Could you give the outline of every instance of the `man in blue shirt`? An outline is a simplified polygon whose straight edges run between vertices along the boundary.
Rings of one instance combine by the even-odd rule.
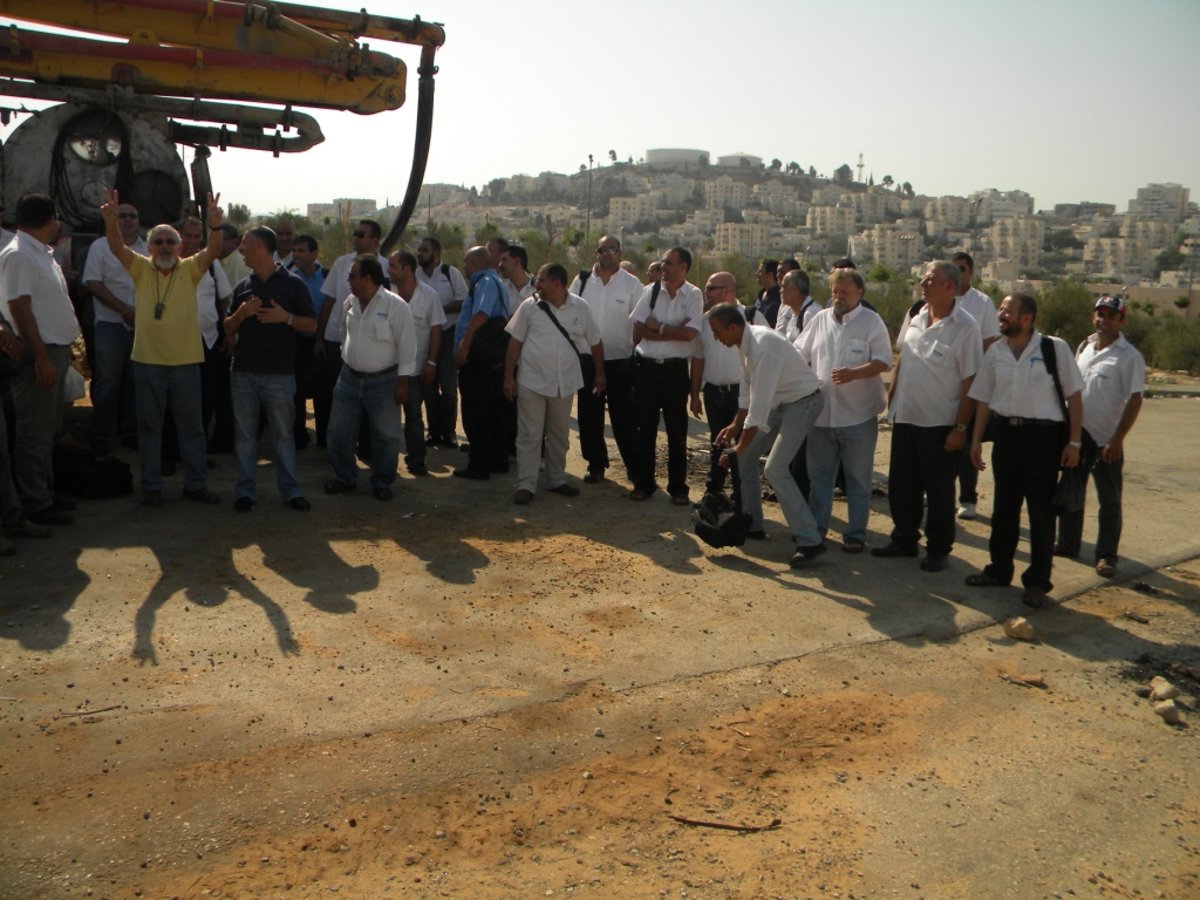
[[[304,449],[310,441],[306,426],[307,400],[315,397],[320,377],[320,365],[314,354],[315,327],[311,332],[296,332],[296,356],[295,373],[296,379],[294,435],[297,449]],[[318,261],[319,244],[314,237],[305,234],[295,237],[290,251],[286,256],[291,262],[280,261],[288,270],[303,280],[308,288],[315,313],[319,316],[325,298],[320,291],[327,274]]]
[[[507,319],[507,291],[492,265],[489,252],[483,245],[469,249],[463,262],[469,288],[455,330],[454,364],[459,369],[459,387],[462,399],[462,420],[469,444],[468,466],[454,470],[455,477],[486,481],[494,473],[508,472],[507,438],[502,389],[503,366],[508,337],[504,329]]]

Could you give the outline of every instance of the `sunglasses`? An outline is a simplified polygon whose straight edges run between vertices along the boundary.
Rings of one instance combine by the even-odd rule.
[[[175,239],[171,238],[157,238],[150,242],[155,246],[174,246],[179,242]]]
[[[374,235],[364,231],[353,231],[353,237],[358,239],[369,238],[374,238]]]

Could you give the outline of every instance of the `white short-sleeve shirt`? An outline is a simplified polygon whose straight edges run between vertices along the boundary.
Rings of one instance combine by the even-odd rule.
[[[333,297],[334,302],[327,320],[323,336],[324,340],[334,343],[341,343],[344,335],[343,323],[345,308],[345,302],[351,295],[348,278],[353,262],[360,255],[352,252],[338,257],[330,268],[321,289],[322,296]],[[377,258],[385,275],[388,271],[389,262],[385,256],[378,255]]]
[[[415,362],[416,366],[414,374],[420,374],[429,356],[431,333],[434,327],[445,327],[446,319],[439,296],[433,288],[417,280],[413,295],[408,301],[413,320],[416,342]]]
[[[956,303],[950,314],[934,323],[930,323],[929,306],[923,306],[912,319],[906,318],[899,335],[900,364],[891,412],[895,422],[923,427],[954,426],[961,396],[963,381],[976,375],[982,359],[982,343],[978,323]]]
[[[995,415],[1059,421],[1066,421],[1065,413],[1043,355],[1041,335],[1035,331],[1019,356],[1014,356],[1003,337],[990,346],[969,392],[970,398],[987,403]],[[1083,389],[1082,377],[1067,344],[1059,338],[1051,337],[1064,398],[1068,398]]]
[[[703,316],[703,297],[699,287],[684,281],[673,298],[664,285],[660,290],[651,312],[651,304],[654,284],[646,286],[632,315],[633,322],[643,322],[652,317],[665,326],[691,328],[699,332]],[[635,354],[649,358],[662,359],[688,359],[694,354],[694,341],[660,340],[642,340],[635,349]]]
[[[14,320],[8,307],[14,299],[24,296],[30,297],[32,314],[42,342],[49,345],[70,345],[81,332],[71,303],[65,278],[59,265],[54,261],[52,249],[25,231],[18,231],[17,237],[0,250],[0,281],[8,319],[16,334],[20,335],[20,326]]]
[[[103,234],[89,246],[82,278],[83,282],[99,281],[124,305],[130,309],[134,307],[135,289],[132,277],[112,252]],[[95,323],[104,322],[124,325],[128,331],[133,329],[126,325],[121,315],[96,299],[93,303]],[[134,243],[128,245],[131,250],[146,256],[149,252],[145,240],[139,237]]]
[[[570,292],[582,297],[591,307],[600,327],[606,360],[627,359],[633,352],[631,315],[645,290],[645,286],[632,273],[619,268],[605,284],[594,269],[580,291],[580,277],[576,276],[570,287]]]
[[[545,301],[556,319],[571,338],[570,344],[537,300],[531,297],[522,302],[506,327],[507,332],[522,344],[517,373],[517,381],[521,386],[546,397],[566,397],[584,386],[580,360],[580,354],[590,354],[592,346],[601,342],[599,326],[588,304],[578,296],[568,293],[563,305],[557,308]]]
[[[841,384],[833,384],[831,373],[836,368],[854,368],[875,360],[883,362],[886,370],[892,369],[892,351],[886,326],[879,314],[860,305],[838,320],[832,308],[823,309],[801,333],[798,347],[821,382],[825,403],[814,424],[819,427],[842,428],[859,424],[878,415],[886,407],[886,391],[879,374]]]
[[[1093,333],[1080,349],[1076,358],[1083,380],[1083,427],[1098,445],[1103,446],[1111,440],[1119,424],[1127,403],[1132,396],[1142,394],[1145,386],[1145,362],[1139,351],[1122,335],[1103,350],[1097,348],[1097,337]]]
[[[397,365],[397,377],[415,374],[416,342],[412,313],[408,303],[386,288],[380,287],[365,307],[357,297],[349,296],[342,305],[345,325],[345,342],[342,349],[342,361],[352,369],[364,373],[374,373]]]

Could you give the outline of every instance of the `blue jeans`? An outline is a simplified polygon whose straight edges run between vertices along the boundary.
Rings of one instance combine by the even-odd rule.
[[[93,341],[95,352],[95,369],[93,373],[92,395],[93,409],[91,425],[92,439],[108,439],[131,432],[135,418],[133,377],[130,356],[134,335],[120,323],[102,321],[96,323]]]
[[[235,428],[235,456],[238,468],[236,496],[254,499],[256,495],[256,481],[258,430],[261,412],[265,415],[274,450],[278,488],[285,502],[302,495],[298,475],[294,431],[294,409],[295,379],[293,375],[267,374],[233,371],[230,376]]]
[[[142,491],[162,492],[161,453],[164,420],[169,405],[174,422],[184,469],[184,490],[197,491],[205,488],[207,475],[206,438],[202,422],[200,364],[169,366],[134,362],[134,375]]]
[[[410,468],[424,464],[427,452],[422,414],[422,403],[425,393],[425,384],[420,376],[409,376],[408,381],[408,393],[404,408],[405,463]]]
[[[388,373],[365,377],[356,376],[344,365],[334,388],[327,436],[327,451],[336,480],[344,484],[356,484],[358,476],[355,455],[362,415],[367,415],[371,436],[371,488],[388,487],[395,481],[402,433],[400,409],[395,401],[394,388],[397,377],[394,369]]]
[[[758,461],[763,452],[769,449],[765,471],[767,480],[775,492],[794,541],[798,546],[807,547],[821,543],[823,539],[801,490],[792,476],[790,467],[793,459],[809,433],[811,424],[823,408],[824,399],[819,390],[799,400],[775,407],[768,416],[769,432],[759,431],[739,458],[744,511],[752,516],[751,530],[763,529],[762,494],[753,488],[758,482]]]
[[[865,543],[868,519],[871,484],[877,435],[877,420],[874,416],[856,425],[836,428],[814,427],[809,431],[807,443],[807,469],[810,481],[809,504],[819,532],[825,536],[829,526],[834,488],[840,463],[845,473],[845,490],[848,508],[848,523],[842,539]]]

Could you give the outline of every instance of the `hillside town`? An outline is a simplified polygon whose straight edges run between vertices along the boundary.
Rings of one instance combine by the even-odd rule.
[[[652,254],[676,244],[690,247],[711,266],[719,265],[729,256],[794,258],[823,270],[830,259],[848,255],[867,268],[877,266],[912,275],[925,262],[963,249],[977,258],[979,279],[1005,290],[1034,288],[1067,276],[1086,281],[1095,293],[1122,293],[1133,302],[1185,316],[1196,306],[1196,276],[1200,261],[1200,211],[1185,186],[1157,182],[1138,189],[1123,212],[1112,202],[1057,203],[1053,209],[1036,209],[1034,196],[1020,190],[981,189],[964,196],[927,196],[907,181],[844,164],[827,176],[797,163],[739,153],[714,158],[701,149],[648,149],[643,158],[620,160],[615,151],[581,163],[578,172],[497,177],[481,188],[429,183],[424,187],[411,230],[430,224],[460,227],[468,238],[484,229],[519,239],[533,231],[540,246],[584,241],[584,234],[614,233],[633,254]],[[341,199],[307,205],[307,217],[313,221],[351,221],[364,215],[388,219],[396,210],[373,199]]]

